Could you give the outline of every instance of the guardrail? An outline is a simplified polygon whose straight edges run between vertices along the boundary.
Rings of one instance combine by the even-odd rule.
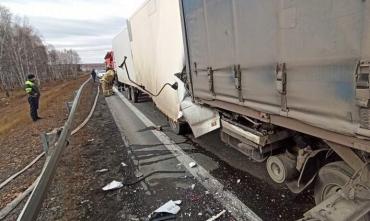
[[[79,104],[82,91],[84,87],[92,78],[88,78],[80,87],[76,94],[71,107],[68,118],[64,125],[59,137],[57,141],[53,147],[49,149],[46,155],[46,160],[44,166],[40,175],[35,182],[35,186],[22,211],[18,217],[17,221],[27,221],[36,219],[41,207],[43,200],[56,169],[58,161],[59,161],[61,154],[68,143],[68,140],[71,135],[71,130],[72,124],[74,120],[74,116]]]

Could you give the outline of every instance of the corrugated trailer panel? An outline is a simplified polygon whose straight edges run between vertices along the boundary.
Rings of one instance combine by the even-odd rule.
[[[144,86],[146,89],[155,94],[159,91],[164,84],[168,83],[172,84],[176,82],[174,74],[181,72],[184,66],[184,52],[179,4],[178,0],[150,0],[145,3],[142,8],[137,11],[129,20],[131,29],[132,40],[131,44],[132,48],[134,64],[138,83]],[[179,118],[180,110],[180,106],[177,91],[167,86],[158,97],[153,97],[153,99],[159,109],[170,118],[175,121]]]
[[[369,17],[370,5],[369,1],[355,0],[321,0],[317,1],[297,0],[187,0],[182,1],[188,48],[194,97],[205,100],[219,100],[251,108],[260,111],[293,118],[314,126],[348,135],[370,137],[370,132],[366,127],[368,108],[364,107],[365,117],[360,119],[360,107],[356,93],[356,72],[359,60],[370,60]],[[237,74],[240,69],[241,75],[241,89],[239,93]],[[364,63],[364,69],[368,71]]]

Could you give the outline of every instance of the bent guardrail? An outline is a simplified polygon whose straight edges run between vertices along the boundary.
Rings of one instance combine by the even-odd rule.
[[[27,221],[36,219],[42,204],[45,195],[56,170],[57,164],[60,158],[61,154],[68,143],[68,140],[71,135],[71,129],[75,114],[79,104],[82,91],[85,86],[92,78],[88,78],[80,87],[76,94],[71,108],[69,114],[67,121],[65,123],[58,139],[54,146],[48,150],[45,163],[41,173],[32,192],[25,205],[17,220],[20,221]]]

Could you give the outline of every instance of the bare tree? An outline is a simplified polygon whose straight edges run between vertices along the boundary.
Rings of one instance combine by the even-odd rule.
[[[0,5],[0,90],[7,92],[12,89],[22,87],[28,74],[34,74],[40,83],[52,80],[63,80],[71,77],[76,78],[79,70],[79,66],[80,58],[77,52],[73,50],[57,50],[51,45],[45,45],[40,36],[29,23],[27,18],[14,17],[8,9]]]

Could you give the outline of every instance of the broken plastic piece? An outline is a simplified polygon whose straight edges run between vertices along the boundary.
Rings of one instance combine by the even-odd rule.
[[[183,202],[181,200],[172,201],[176,204],[179,205]]]
[[[192,168],[196,166],[197,164],[194,162],[190,162],[189,165],[190,168]]]
[[[139,178],[143,176],[145,174],[141,173],[143,172],[137,171],[136,170],[135,175],[138,179]]]
[[[105,169],[96,170],[97,173],[103,173],[108,171],[108,169],[104,168]]]
[[[214,216],[213,216],[206,221],[213,221],[221,217],[226,211],[227,210],[224,210],[222,211],[218,214]]]
[[[113,181],[102,188],[103,191],[106,191],[118,189],[123,187],[123,184],[121,182],[117,181],[113,180],[115,181]]]
[[[171,200],[169,201],[160,207],[156,210],[155,209],[154,213],[167,213],[174,214],[174,215],[178,213],[180,211],[180,207],[173,201]]]

